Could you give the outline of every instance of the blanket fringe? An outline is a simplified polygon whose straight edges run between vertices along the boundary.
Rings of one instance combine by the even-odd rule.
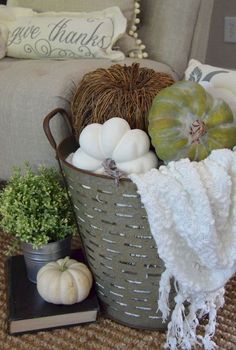
[[[224,290],[223,288],[211,294],[201,293],[198,296],[194,295],[190,295],[186,296],[180,288],[175,298],[175,306],[172,312],[171,320],[168,325],[167,338],[165,346],[166,349],[175,350],[178,348],[184,350],[191,350],[195,345],[202,345],[204,350],[212,350],[216,349],[216,345],[212,339],[215,333],[216,323],[217,309],[223,306],[224,302]],[[197,335],[197,328],[199,324],[199,318],[205,315],[208,315],[208,322],[205,327],[205,335]],[[164,291],[169,288],[169,282],[167,276],[171,277],[169,271],[164,277],[162,282],[166,280],[167,286],[162,285],[162,290]],[[166,306],[163,307],[159,309],[166,311]],[[165,303],[165,300],[162,295],[162,299]]]
[[[161,278],[159,284],[159,291],[158,308],[157,312],[160,311],[161,311],[162,315],[162,319],[164,323],[167,319],[170,313],[169,301],[169,297],[171,288],[171,283],[170,283],[172,276],[170,272],[167,269],[162,273]]]

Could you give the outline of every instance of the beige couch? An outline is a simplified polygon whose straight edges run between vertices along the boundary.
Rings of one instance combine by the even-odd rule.
[[[100,67],[109,67],[114,62],[103,59],[90,59],[68,60],[61,61],[45,59],[41,60],[29,60],[10,58],[6,57],[0,61],[0,179],[8,179],[12,171],[13,166],[21,166],[25,161],[29,161],[34,167],[39,164],[56,165],[54,154],[44,134],[42,127],[42,122],[46,114],[56,107],[61,107],[70,110],[69,100],[73,86],[79,82],[85,73]],[[134,59],[128,58],[118,63],[123,64],[130,64],[134,61],[138,61],[141,65],[172,74],[177,79],[181,79],[188,62],[191,57],[198,59],[204,62],[208,38],[210,21],[214,0],[141,0],[141,11],[140,15],[141,21],[138,33],[144,44],[149,55],[149,59]],[[61,140],[65,135],[66,129],[64,123],[58,119],[52,126],[57,140]],[[29,1],[18,0],[19,6],[28,5]],[[96,0],[93,5],[100,3],[105,0]],[[67,2],[57,0],[57,3],[63,2],[64,7]],[[78,3],[82,0],[73,0]],[[113,0],[108,3],[112,4]]]

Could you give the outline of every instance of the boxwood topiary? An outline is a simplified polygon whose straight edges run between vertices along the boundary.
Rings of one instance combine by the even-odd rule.
[[[53,241],[60,240],[75,233],[76,227],[73,212],[68,197],[67,192],[60,176],[56,170],[51,168],[40,167],[37,172],[33,172],[29,165],[26,165],[24,169],[16,168],[8,183],[0,193],[0,225],[3,230],[15,237],[20,241],[32,244],[36,248]]]

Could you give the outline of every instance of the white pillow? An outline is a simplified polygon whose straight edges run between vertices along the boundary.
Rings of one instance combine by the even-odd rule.
[[[20,0],[7,0],[7,6],[32,8],[34,11],[41,12],[55,11],[56,12],[68,11],[75,12],[84,12],[99,11],[109,7],[118,6],[123,14],[127,19],[127,24],[126,33],[117,42],[115,46],[127,56],[134,58],[146,58],[148,53],[144,52],[145,46],[138,37],[137,28],[137,24],[141,22],[139,18],[142,11],[140,7],[140,0],[65,0]]]
[[[204,64],[194,59],[191,59],[185,72],[185,79],[194,81],[199,83],[212,95],[217,98],[222,98],[231,108],[233,112],[236,121],[236,71]]]
[[[124,54],[120,51],[115,51],[111,49],[115,43],[125,32],[127,23],[126,19],[118,7],[114,7],[99,11],[86,13],[84,12],[62,12],[58,13],[54,12],[36,13],[30,9],[18,8],[13,8],[2,6],[0,8],[0,29],[7,25],[8,30],[8,34],[6,55],[11,57],[20,58],[29,58],[33,59],[46,58],[62,59],[69,58],[108,58],[114,60],[119,60],[124,59]]]

